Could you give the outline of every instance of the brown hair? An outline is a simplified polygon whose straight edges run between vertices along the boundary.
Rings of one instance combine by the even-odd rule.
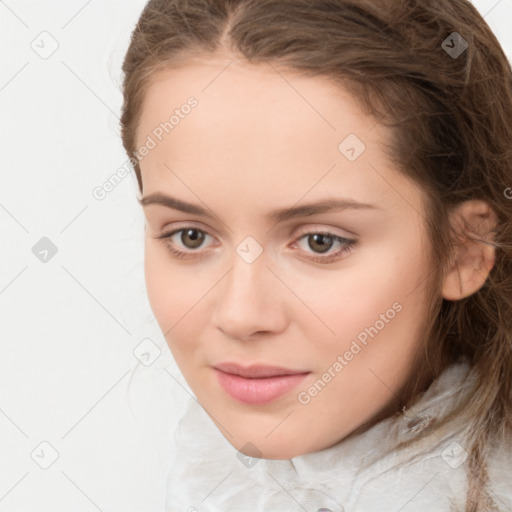
[[[360,432],[411,403],[450,363],[466,357],[478,375],[476,391],[444,420],[421,433],[416,440],[455,419],[470,423],[467,511],[490,510],[486,458],[492,447],[509,441],[512,430],[512,201],[506,192],[512,185],[512,69],[498,41],[478,11],[466,0],[167,0],[151,0],[145,7],[134,31],[124,62],[124,102],[121,121],[123,143],[128,155],[135,154],[135,138],[145,92],[156,70],[177,68],[192,58],[221,53],[256,64],[266,62],[311,76],[322,76],[349,90],[365,111],[390,128],[393,136],[388,155],[401,171],[421,186],[427,198],[428,227],[433,264],[429,282],[431,298],[422,341],[410,379],[395,404],[361,427]],[[494,233],[495,265],[482,288],[464,300],[448,301],[441,298],[440,288],[452,252],[458,243],[448,216],[454,207],[468,199],[486,200],[499,218]],[[450,55],[444,43],[456,31],[468,44],[462,55]],[[133,160],[140,191],[143,187],[139,164]]]

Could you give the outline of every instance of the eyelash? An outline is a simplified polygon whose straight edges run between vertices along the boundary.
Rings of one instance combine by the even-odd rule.
[[[302,233],[294,242],[294,244],[304,238],[314,235],[322,235],[327,236],[333,239],[333,243],[338,242],[344,244],[341,248],[328,256],[321,256],[319,255],[307,258],[313,261],[320,263],[330,263],[338,260],[347,253],[351,251],[356,242],[356,240],[345,238],[326,231],[313,231]],[[195,254],[199,251],[181,251],[174,248],[171,243],[170,238],[174,235],[189,230],[194,230],[204,234],[210,236],[207,232],[194,226],[188,226],[169,232],[163,232],[156,236],[155,238],[163,242],[173,256],[179,259],[189,258],[191,260],[202,256],[199,254]]]

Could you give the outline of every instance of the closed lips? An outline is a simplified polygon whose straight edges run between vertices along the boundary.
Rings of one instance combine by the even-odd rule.
[[[225,373],[236,375],[246,378],[266,378],[280,376],[310,373],[309,371],[289,369],[275,366],[255,365],[247,367],[243,367],[235,363],[222,363],[215,365],[215,368]]]

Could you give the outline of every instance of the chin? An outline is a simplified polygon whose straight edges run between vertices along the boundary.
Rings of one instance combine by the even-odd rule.
[[[243,443],[242,446],[237,446],[233,445],[233,447],[245,455],[258,458],[274,460],[287,460],[314,451],[314,448],[305,448],[303,443],[299,443],[295,445],[290,444],[288,445],[282,443],[280,439],[273,442],[259,443],[259,444],[251,442]]]

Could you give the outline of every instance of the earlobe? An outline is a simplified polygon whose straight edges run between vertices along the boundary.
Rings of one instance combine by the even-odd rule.
[[[494,238],[493,231],[497,224],[498,220],[496,215],[486,202],[479,200],[470,200],[463,203],[453,212],[450,220],[457,234],[458,239],[454,246],[454,253],[443,282],[442,295],[444,299],[454,301],[465,298],[475,293],[484,285],[495,262],[495,248],[493,244]]]

